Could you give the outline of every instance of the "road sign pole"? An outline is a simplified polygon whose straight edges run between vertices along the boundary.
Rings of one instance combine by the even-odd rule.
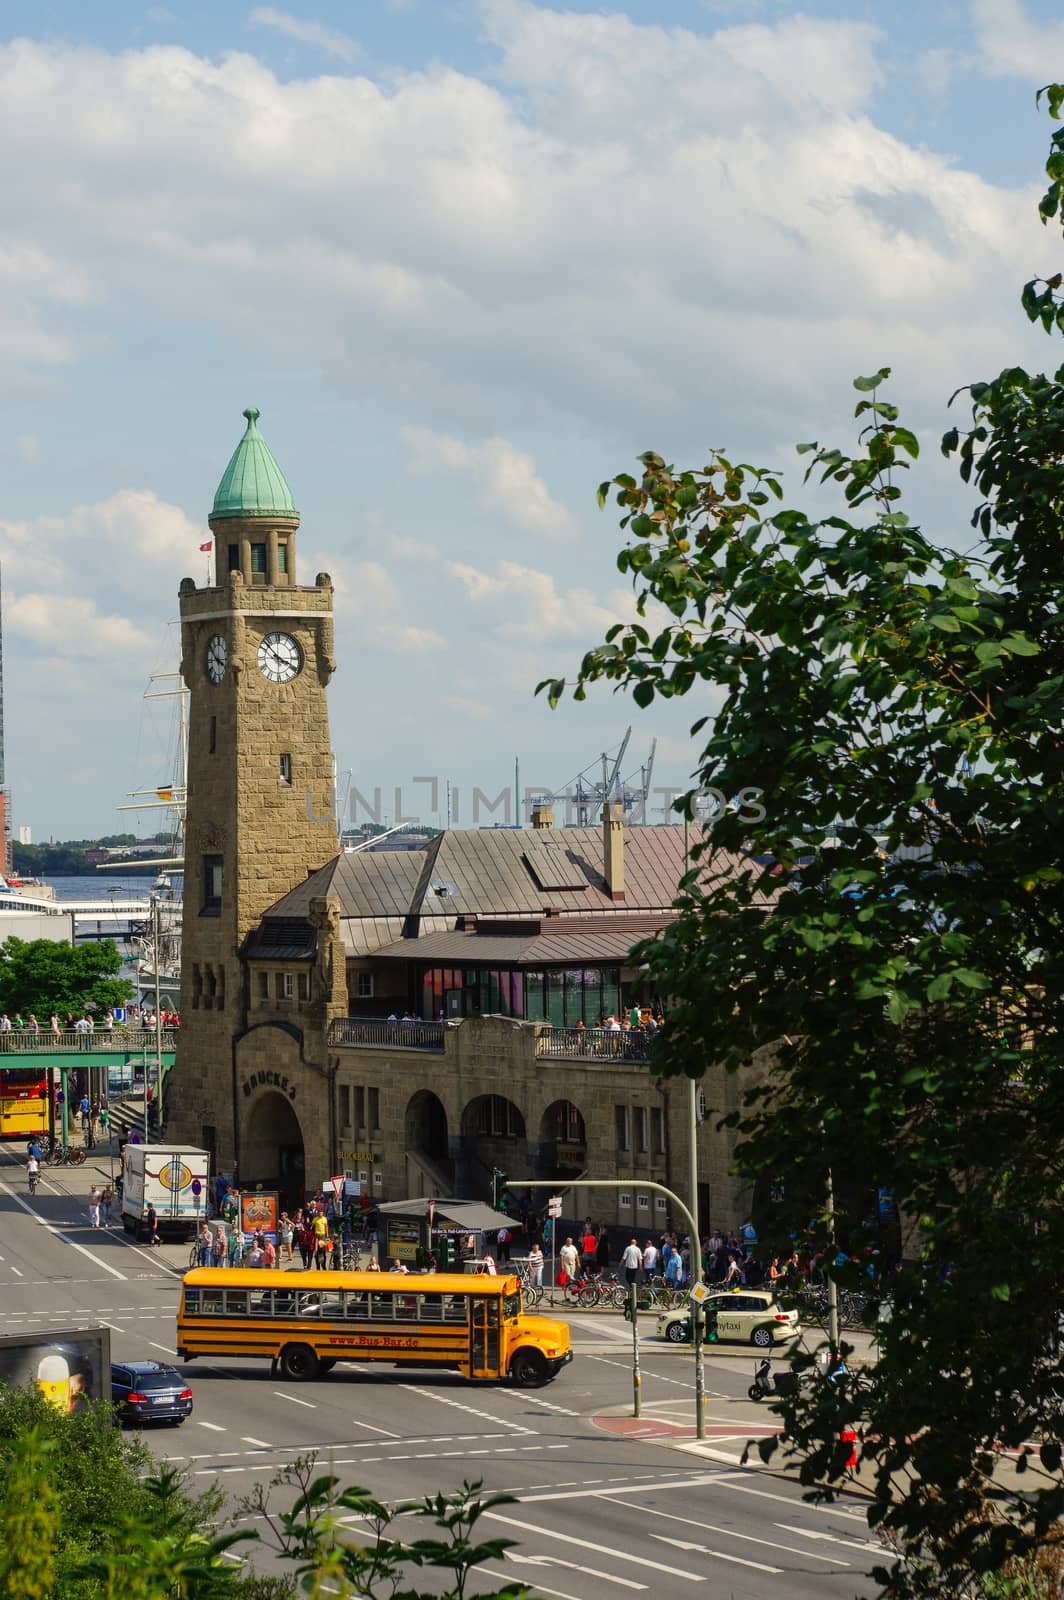
[[[637,1323],[637,1301],[638,1297],[637,1284],[633,1281],[628,1287],[630,1317],[632,1326],[633,1346],[633,1380],[634,1394],[633,1417],[638,1418],[641,1413],[641,1375]]]

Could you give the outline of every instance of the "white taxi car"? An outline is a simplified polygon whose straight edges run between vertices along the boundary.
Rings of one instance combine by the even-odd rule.
[[[782,1306],[771,1290],[742,1289],[737,1291],[710,1294],[703,1303],[707,1338],[715,1332],[717,1339],[749,1343],[758,1348],[766,1348],[798,1337],[802,1332],[798,1312]],[[673,1342],[682,1342],[691,1338],[691,1307],[683,1306],[663,1313],[658,1319],[658,1335]]]

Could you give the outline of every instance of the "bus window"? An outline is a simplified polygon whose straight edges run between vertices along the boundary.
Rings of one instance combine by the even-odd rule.
[[[519,1317],[521,1310],[521,1297],[517,1294],[504,1296],[503,1305],[503,1317],[506,1322],[514,1321]]]
[[[201,1295],[200,1313],[204,1315],[221,1315],[224,1310],[224,1293],[223,1289],[204,1288]]]
[[[420,1318],[423,1321],[438,1322],[442,1321],[442,1300],[438,1294],[423,1294],[419,1296],[420,1302]]]
[[[397,1294],[394,1297],[394,1314],[395,1320],[400,1321],[417,1320],[417,1295]]]
[[[316,1317],[320,1315],[320,1298],[317,1291],[300,1292],[297,1297],[297,1314],[301,1317]]]
[[[467,1301],[462,1295],[446,1295],[443,1300],[443,1320],[448,1323],[465,1325],[467,1321]]]
[[[246,1316],[248,1311],[248,1292],[244,1290],[227,1290],[226,1295],[226,1311],[227,1315]]]
[[[369,1316],[369,1295],[363,1291],[348,1291],[345,1296],[346,1306],[346,1315],[349,1320],[367,1320]]]
[[[268,1290],[252,1290],[249,1294],[249,1308],[251,1316],[261,1316],[268,1317],[273,1314],[272,1291]],[[277,1298],[279,1302],[285,1302],[280,1308],[280,1314],[291,1314],[291,1297],[279,1294]]]
[[[393,1316],[393,1295],[389,1293],[379,1293],[373,1292],[370,1297],[371,1301],[371,1317],[391,1320]]]
[[[295,1315],[295,1297],[290,1291],[275,1291],[273,1295],[273,1315],[279,1318],[289,1318]],[[264,1302],[270,1298],[270,1291],[264,1291]],[[264,1303],[263,1314],[269,1314]]]
[[[320,1309],[322,1317],[331,1320],[341,1320],[344,1315],[343,1297],[339,1291],[324,1291],[320,1298]]]
[[[184,1292],[184,1307],[186,1315],[195,1316],[199,1314],[200,1291],[194,1288],[186,1288]]]

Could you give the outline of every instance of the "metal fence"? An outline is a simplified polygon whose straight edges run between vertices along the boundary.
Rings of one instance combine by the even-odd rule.
[[[329,1026],[328,1043],[330,1047],[380,1047],[442,1052],[444,1048],[444,1023],[408,1019],[396,1021],[377,1018],[344,1018],[334,1020]]]
[[[536,1055],[556,1058],[619,1060],[641,1062],[648,1058],[649,1037],[644,1029],[617,1030],[551,1026],[540,1030],[536,1040]]]
[[[0,1054],[25,1055],[85,1052],[92,1053],[127,1054],[154,1053],[156,1046],[155,1029],[132,1029],[117,1025],[114,1029],[95,1028],[91,1033],[72,1030],[52,1031],[43,1027],[39,1032],[11,1029],[0,1032]],[[172,1053],[176,1047],[176,1035],[172,1029],[163,1029],[161,1036],[161,1051]]]

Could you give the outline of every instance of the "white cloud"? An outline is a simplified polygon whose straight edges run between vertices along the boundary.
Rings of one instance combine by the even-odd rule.
[[[1064,21],[1032,23],[1021,0],[971,0],[971,10],[984,66],[993,73],[1030,79],[1040,86],[1055,74],[1053,64],[1064,59]]]
[[[317,48],[326,54],[348,62],[356,60],[361,55],[361,46],[348,35],[315,21],[301,19],[270,6],[257,6],[249,14],[248,20],[251,25],[267,27],[297,42]]]
[[[500,561],[493,576],[465,563],[449,561],[445,565],[450,574],[464,585],[469,601],[494,616],[494,631],[501,639],[578,638],[593,642],[606,628],[633,615],[634,599],[623,591],[615,591],[605,597],[612,604],[604,606],[592,591],[577,587],[560,593],[550,573],[508,561]]]
[[[443,473],[467,478],[473,484],[479,505],[486,511],[502,513],[511,523],[530,532],[557,539],[568,533],[571,520],[567,509],[552,497],[538,472],[531,454],[503,438],[490,438],[477,445],[470,445],[457,438],[409,425],[400,431],[408,453],[408,470],[415,475],[432,476]]]
[[[100,613],[94,601],[81,595],[10,591],[5,599],[4,624],[6,632],[24,636],[34,643],[65,658],[92,658],[136,655],[147,659],[153,648],[153,640],[127,617]]]
[[[328,571],[333,579],[337,618],[358,619],[356,635],[360,650],[367,647],[403,655],[424,655],[448,648],[447,641],[436,629],[418,626],[411,618],[421,612],[421,607],[411,607],[404,593],[381,562],[372,560],[353,562],[327,554],[318,560],[316,567]]]

